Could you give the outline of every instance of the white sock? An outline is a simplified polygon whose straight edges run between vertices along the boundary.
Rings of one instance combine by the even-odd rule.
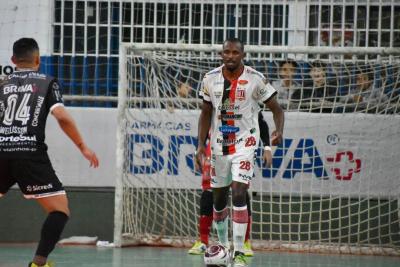
[[[228,231],[228,223],[227,208],[225,208],[225,209],[221,211],[216,211],[214,208],[214,219],[213,223],[214,227],[217,231],[218,238],[221,244],[228,248],[231,246],[229,246]],[[217,217],[221,215],[224,217],[222,220],[220,219],[216,221],[215,219],[217,213]]]
[[[228,218],[226,218],[222,221],[216,222],[214,222],[214,226],[217,231],[218,237],[219,240],[221,244],[228,248],[229,248],[228,231]]]
[[[247,206],[242,206],[244,207],[233,207],[233,239],[234,251],[238,251],[243,252],[244,250],[244,242],[248,223],[248,219]]]

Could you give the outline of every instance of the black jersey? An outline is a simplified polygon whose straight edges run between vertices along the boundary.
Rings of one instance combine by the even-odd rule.
[[[35,71],[18,71],[8,76],[0,83],[0,158],[30,158],[42,156],[46,153],[47,149],[45,142],[45,127],[48,114],[55,106],[63,104],[62,96],[60,90],[58,82],[53,78]]]

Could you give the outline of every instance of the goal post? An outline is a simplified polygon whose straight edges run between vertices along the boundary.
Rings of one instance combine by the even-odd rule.
[[[271,168],[264,167],[261,161],[261,149],[257,150],[256,171],[251,186],[253,219],[252,242],[255,249],[273,249],[301,251],[400,255],[400,249],[400,172],[397,167],[400,148],[399,136],[400,128],[400,48],[267,47],[246,46],[245,63],[263,74],[279,90],[278,101],[285,111],[286,123],[283,143],[273,149],[273,163]],[[197,125],[201,102],[197,97],[203,75],[221,64],[218,53],[222,46],[208,45],[188,45],[128,44],[122,43],[120,47],[117,146],[117,180],[116,184],[114,241],[117,246],[136,244],[188,246],[198,237],[197,228],[201,179],[194,169],[194,151],[197,145]],[[271,130],[275,128],[269,111],[263,110]],[[283,73],[284,63],[293,64],[292,74]],[[285,85],[288,74],[292,83],[285,92]]]

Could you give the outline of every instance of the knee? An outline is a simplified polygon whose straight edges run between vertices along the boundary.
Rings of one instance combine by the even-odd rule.
[[[72,217],[71,216],[71,212],[69,208],[68,208],[64,211],[60,211],[67,215],[68,218]]]
[[[242,192],[233,192],[232,195],[232,202],[234,206],[245,206],[246,204],[246,194]]]
[[[48,211],[48,214],[53,213],[61,213],[65,214],[69,219],[71,217],[71,213],[69,208],[67,207],[63,207],[65,208],[59,208]]]
[[[233,205],[239,207],[244,206],[246,205],[246,201],[247,189],[245,188],[240,188],[240,187],[233,190],[232,191],[232,201]]]

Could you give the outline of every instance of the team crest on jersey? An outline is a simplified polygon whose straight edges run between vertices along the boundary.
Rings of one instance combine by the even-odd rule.
[[[239,100],[245,100],[245,90],[243,89],[238,89],[236,92],[236,99]]]
[[[245,85],[249,82],[246,80],[239,80],[238,83],[240,85]]]

